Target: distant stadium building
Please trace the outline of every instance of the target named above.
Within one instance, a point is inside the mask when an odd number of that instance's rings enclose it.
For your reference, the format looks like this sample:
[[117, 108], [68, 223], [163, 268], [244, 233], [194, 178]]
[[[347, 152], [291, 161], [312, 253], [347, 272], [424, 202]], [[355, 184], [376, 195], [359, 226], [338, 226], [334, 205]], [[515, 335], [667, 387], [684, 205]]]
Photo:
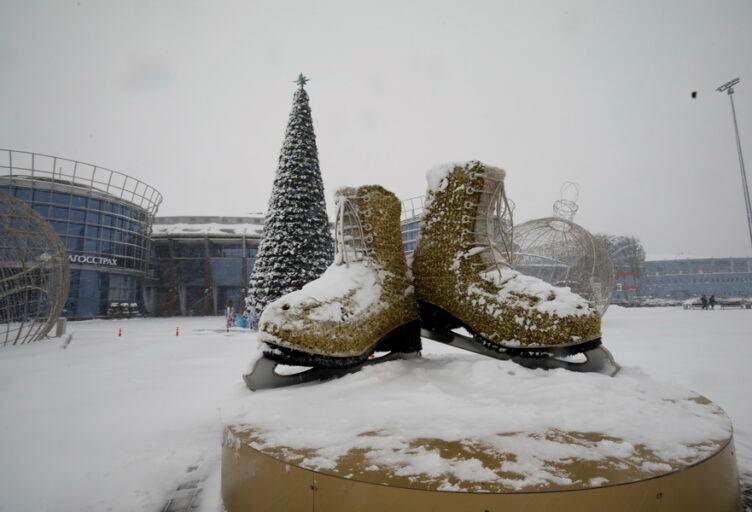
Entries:
[[685, 299], [702, 295], [721, 297], [738, 297], [747, 298], [752, 297], [752, 258], [739, 257], [737, 258], [683, 258], [651, 259], [643, 262], [639, 284], [640, 296], [673, 299]]
[[223, 314], [228, 303], [237, 311], [242, 311], [250, 274], [254, 264], [265, 217], [259, 215], [244, 217], [157, 217], [153, 226], [152, 241], [152, 265], [145, 291], [146, 310], [151, 314], [161, 316]]
[[119, 172], [65, 158], [0, 148], [0, 189], [23, 201], [51, 224], [66, 248], [70, 265], [70, 290], [63, 314], [70, 318], [87, 318], [107, 315], [113, 304], [125, 306], [130, 314], [143, 310], [143, 285], [147, 273], [151, 222], [163, 198], [160, 193], [145, 183]]

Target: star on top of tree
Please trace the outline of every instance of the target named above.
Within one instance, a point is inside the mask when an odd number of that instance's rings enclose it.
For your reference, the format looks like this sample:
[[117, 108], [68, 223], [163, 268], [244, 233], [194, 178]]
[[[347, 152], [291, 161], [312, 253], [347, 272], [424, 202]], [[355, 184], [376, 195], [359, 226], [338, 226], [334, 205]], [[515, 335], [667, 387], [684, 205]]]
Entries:
[[301, 73], [300, 72], [299, 76], [295, 82], [295, 83], [299, 84], [300, 88], [302, 88], [306, 85], [305, 84], [310, 80], [306, 77]]

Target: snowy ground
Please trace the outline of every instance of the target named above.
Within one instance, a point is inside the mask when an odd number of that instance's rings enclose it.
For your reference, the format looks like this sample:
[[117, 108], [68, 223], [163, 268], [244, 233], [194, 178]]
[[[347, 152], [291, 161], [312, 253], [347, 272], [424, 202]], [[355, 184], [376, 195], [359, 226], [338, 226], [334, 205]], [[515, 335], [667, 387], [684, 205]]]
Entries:
[[[218, 469], [222, 425], [269, 410], [271, 392], [280, 396], [282, 404], [312, 399], [314, 386], [251, 394], [239, 378], [259, 350], [254, 335], [238, 330], [227, 333], [222, 330], [223, 319], [213, 317], [74, 322], [68, 325], [73, 337], [66, 349], [60, 339], [25, 346], [0, 348], [0, 511], [159, 511], [186, 476], [187, 467], [198, 465], [197, 473], [207, 477], [203, 493], [203, 511], [217, 512], [219, 486]], [[641, 379], [662, 390], [694, 389], [725, 409], [734, 424], [738, 460], [745, 487], [752, 485], [752, 411], [748, 394], [752, 386], [752, 377], [748, 367], [752, 354], [752, 312], [745, 310], [706, 311], [675, 308], [610, 309], [603, 320], [606, 345], [626, 370], [617, 379]], [[522, 393], [546, 379], [567, 379], [556, 375], [537, 378], [526, 370], [517, 371], [505, 362], [490, 368], [479, 356], [453, 352], [428, 341], [416, 375], [401, 375], [403, 384], [424, 386], [421, 392], [430, 399], [433, 393], [453, 393], [459, 386], [472, 402], [473, 387], [466, 373], [476, 367], [478, 380], [491, 379], [496, 367], [506, 383], [514, 381]], [[321, 386], [367, 400], [378, 395], [382, 379], [411, 368], [406, 362], [380, 366]], [[343, 400], [341, 412], [349, 410]]]

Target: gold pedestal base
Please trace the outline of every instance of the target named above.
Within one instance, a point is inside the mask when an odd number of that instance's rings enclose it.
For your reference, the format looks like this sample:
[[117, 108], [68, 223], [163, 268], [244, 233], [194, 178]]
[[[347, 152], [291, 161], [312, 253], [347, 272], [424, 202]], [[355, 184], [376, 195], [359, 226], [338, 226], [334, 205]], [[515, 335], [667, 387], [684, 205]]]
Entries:
[[[596, 467], [592, 462], [575, 460], [567, 463], [565, 470], [578, 476], [578, 482], [590, 482], [589, 478], [607, 475], [609, 485], [589, 487], [585, 484], [495, 492], [466, 492], [440, 491], [430, 484], [402, 479], [389, 472], [363, 472], [364, 458], [356, 454], [344, 458], [336, 467], [325, 472], [303, 468], [293, 462], [303, 454], [286, 448], [261, 451], [250, 446], [262, 438], [249, 426], [228, 426], [225, 432], [222, 457], [222, 498], [227, 512], [271, 511], [324, 511], [328, 512], [377, 511], [408, 511], [429, 510], [437, 512], [482, 511], [632, 512], [637, 511], [651, 512], [741, 512], [741, 498], [732, 437], [721, 443], [711, 443], [715, 451], [702, 460], [664, 472], [656, 469], [647, 477], [633, 465], [614, 462]], [[443, 450], [456, 450], [467, 443], [444, 443]], [[435, 440], [419, 440], [434, 449], [443, 442]], [[645, 453], [645, 461], [651, 461], [651, 453]]]

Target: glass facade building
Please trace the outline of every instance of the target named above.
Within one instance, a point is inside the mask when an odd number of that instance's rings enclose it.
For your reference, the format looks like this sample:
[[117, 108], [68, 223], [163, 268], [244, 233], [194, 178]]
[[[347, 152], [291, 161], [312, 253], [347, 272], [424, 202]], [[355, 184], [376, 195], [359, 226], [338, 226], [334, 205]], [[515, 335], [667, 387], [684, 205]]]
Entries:
[[752, 297], [752, 258], [686, 258], [645, 261], [642, 266], [639, 282], [639, 295], [646, 297], [678, 299], [686, 299], [703, 295], [721, 297]]
[[145, 291], [146, 310], [151, 314], [159, 316], [223, 314], [229, 302], [236, 311], [244, 310], [250, 273], [253, 268], [264, 221], [262, 216], [252, 217], [157, 217], [153, 226], [151, 268]]
[[112, 303], [136, 305], [133, 309], [143, 310], [143, 285], [147, 272], [152, 218], [163, 198], [156, 190], [142, 182], [124, 174], [81, 162], [47, 155], [0, 149], [0, 189], [23, 201], [50, 223], [66, 247], [70, 266], [70, 290], [63, 314], [70, 318], [86, 318], [106, 315]]

